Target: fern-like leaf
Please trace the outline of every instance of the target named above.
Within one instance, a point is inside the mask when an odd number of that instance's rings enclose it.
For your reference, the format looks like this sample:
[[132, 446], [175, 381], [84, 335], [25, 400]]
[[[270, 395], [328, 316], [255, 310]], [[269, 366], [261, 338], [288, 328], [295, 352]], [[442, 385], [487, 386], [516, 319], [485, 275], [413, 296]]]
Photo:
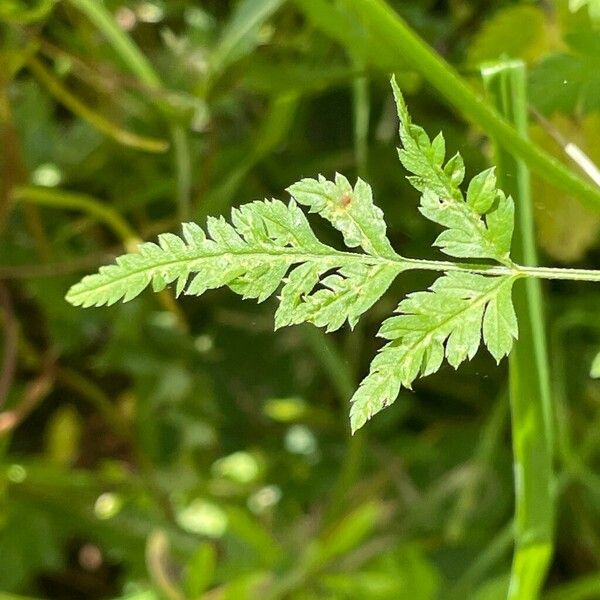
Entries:
[[398, 305], [397, 311], [400, 315], [385, 320], [378, 334], [389, 341], [372, 362], [369, 375], [365, 378], [352, 399], [351, 422], [353, 430], [360, 428], [372, 415], [395, 401], [401, 387], [410, 388], [417, 377], [432, 374], [439, 369], [444, 358], [456, 369], [464, 360], [473, 358], [479, 348], [482, 339], [490, 352], [498, 362], [509, 353], [517, 333], [517, 322], [511, 298], [511, 291], [515, 276], [488, 277], [466, 272], [450, 272], [436, 280], [428, 291], [412, 293]]
[[462, 159], [458, 153], [445, 164], [445, 142], [442, 132], [432, 141], [422, 128], [412, 123], [404, 100], [394, 78], [392, 84], [400, 122], [399, 132], [403, 148], [399, 149], [399, 157], [403, 166], [414, 175], [408, 178], [412, 185], [422, 193], [420, 211], [425, 217], [446, 228], [433, 243], [447, 255], [462, 258], [488, 258], [510, 266], [510, 247], [514, 225], [514, 205], [512, 199], [496, 188], [496, 179], [493, 168], [486, 170], [474, 177], [469, 184], [465, 198], [459, 187], [464, 178], [465, 171]]
[[[220, 218], [209, 218], [207, 222], [208, 237], [199, 226], [189, 223], [183, 225], [183, 238], [167, 233], [159, 236], [158, 244], [146, 243], [140, 245], [137, 252], [116, 258], [116, 264], [101, 267], [98, 274], [88, 276], [69, 290], [66, 300], [76, 305], [91, 306], [110, 305], [120, 300], [129, 301], [151, 283], [155, 292], [176, 281], [177, 294], [184, 290], [190, 276], [195, 274], [185, 293], [198, 295], [209, 289], [237, 283], [241, 293], [262, 299], [268, 297], [285, 274], [284, 267], [305, 260], [325, 260], [335, 254], [335, 250], [320, 243], [313, 233], [303, 213], [293, 201], [288, 206], [279, 201], [253, 202], [231, 212], [233, 225]], [[259, 279], [253, 288], [243, 285], [244, 278]]]
[[[464, 360], [473, 358], [482, 340], [497, 362], [509, 353], [517, 333], [517, 323], [511, 296], [514, 276], [491, 277], [473, 273], [453, 271], [439, 278], [428, 291], [411, 294], [399, 304], [397, 311], [401, 314], [385, 321], [378, 335], [390, 340], [372, 362], [369, 373], [352, 398], [351, 421], [353, 431], [361, 427], [374, 414], [395, 401], [401, 387], [410, 388], [417, 377], [437, 372], [445, 357], [456, 369]], [[484, 170], [470, 181], [465, 198], [460, 188], [465, 172], [463, 160], [458, 153], [445, 163], [445, 141], [441, 133], [432, 141], [422, 128], [412, 123], [405, 101], [394, 79], [392, 84], [399, 120], [399, 132], [402, 146], [399, 150], [399, 158], [405, 168], [413, 174], [408, 181], [421, 192], [420, 213], [446, 228], [433, 243], [447, 254], [462, 258], [488, 258], [511, 267], [510, 248], [514, 224], [513, 200], [497, 188], [493, 169]]]
[[[374, 205], [371, 187], [359, 178], [354, 188], [345, 177], [304, 179], [288, 188], [293, 200], [286, 204], [277, 200], [254, 202], [232, 210], [230, 223], [223, 218], [208, 218], [206, 232], [195, 224], [184, 224], [182, 238], [172, 234], [159, 235], [158, 242], [141, 244], [137, 253], [125, 255], [73, 286], [66, 297], [72, 304], [86, 306], [109, 304], [132, 299], [150, 284], [157, 291], [175, 283], [176, 292], [197, 295], [224, 285], [244, 297], [264, 301], [280, 289], [279, 304], [275, 316], [275, 328], [308, 321], [331, 332], [348, 322], [351, 327], [383, 295], [399, 272], [413, 267], [447, 271], [427, 291], [415, 292], [399, 303], [397, 314], [384, 322], [378, 334], [388, 341], [372, 362], [370, 371], [352, 398], [351, 421], [353, 430], [360, 428], [374, 414], [395, 401], [401, 387], [410, 388], [416, 378], [437, 372], [445, 358], [455, 368], [475, 355], [482, 341], [497, 362], [509, 353], [518, 331], [511, 295], [512, 284], [523, 273], [509, 260], [514, 214], [513, 201], [497, 189], [493, 168], [482, 172], [471, 180], [464, 195], [460, 188], [466, 172], [459, 153], [447, 161], [444, 137], [440, 134], [432, 140], [422, 128], [412, 123], [400, 90], [393, 79], [392, 84], [400, 121], [400, 161], [411, 174], [409, 181], [421, 192], [420, 211], [424, 216], [445, 228], [434, 244], [453, 257], [494, 260], [502, 266], [460, 265], [456, 263], [410, 260], [396, 254], [388, 239], [382, 211]], [[341, 251], [324, 244], [316, 237], [299, 205], [329, 221], [342, 234], [347, 250]]]
[[[97, 274], [86, 277], [68, 291], [67, 300], [75, 305], [90, 306], [110, 305], [120, 300], [130, 301], [151, 283], [155, 292], [174, 282], [178, 294], [199, 295], [210, 289], [226, 286], [246, 298], [256, 298], [260, 303], [271, 296], [283, 283], [280, 306], [276, 314], [276, 327], [304, 322], [311, 322], [330, 331], [339, 329], [347, 320], [352, 328], [361, 315], [378, 300], [405, 265], [402, 259], [389, 253], [390, 245], [384, 246], [385, 227], [377, 229], [372, 222], [369, 231], [391, 258], [376, 261], [377, 254], [366, 255], [339, 251], [320, 242], [314, 234], [304, 214], [293, 199], [288, 205], [276, 200], [249, 203], [232, 211], [231, 224], [222, 218], [209, 218], [207, 222], [208, 237], [198, 225], [184, 224], [182, 238], [169, 233], [158, 236], [158, 244], [146, 243], [140, 245], [138, 253], [124, 255], [116, 259], [116, 264], [101, 267]], [[363, 182], [358, 185], [363, 210], [368, 211], [367, 199], [372, 203], [371, 189]], [[354, 222], [340, 219], [339, 226], [345, 236], [350, 236]], [[321, 178], [322, 195], [328, 193], [334, 183]], [[367, 246], [375, 253], [375, 247]]]

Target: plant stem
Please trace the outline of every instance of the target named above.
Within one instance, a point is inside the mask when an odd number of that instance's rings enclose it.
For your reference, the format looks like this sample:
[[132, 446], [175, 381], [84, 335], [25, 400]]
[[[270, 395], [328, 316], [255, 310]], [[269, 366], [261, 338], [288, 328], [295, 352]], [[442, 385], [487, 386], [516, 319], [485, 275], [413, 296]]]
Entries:
[[105, 223], [123, 243], [128, 251], [134, 251], [141, 240], [120, 214], [111, 207], [88, 195], [44, 187], [30, 186], [18, 186], [12, 190], [12, 200], [27, 202], [42, 206], [47, 206], [55, 208], [72, 209], [80, 210], [97, 218]]
[[64, 87], [60, 81], [47, 69], [41, 61], [32, 56], [27, 61], [28, 67], [33, 73], [46, 87], [51, 94], [64, 106], [105, 135], [125, 146], [154, 153], [160, 153], [168, 150], [169, 145], [166, 141], [137, 134], [126, 130], [113, 123], [86, 105]]
[[512, 276], [538, 279], [572, 281], [600, 282], [600, 270], [576, 269], [526, 266], [515, 264], [511, 267], [466, 263], [459, 263], [451, 261], [446, 261], [411, 259], [402, 259], [406, 269], [426, 270], [447, 272], [454, 271], [466, 271], [477, 274], [497, 276]]
[[600, 209], [600, 190], [573, 172], [562, 163], [534, 144], [507, 122], [488, 102], [472, 89], [450, 64], [441, 57], [420, 38], [384, 0], [363, 0], [359, 2], [346, 2], [345, 6], [354, 13], [381, 43], [397, 49], [399, 68], [408, 66], [419, 73], [438, 90], [448, 103], [459, 110], [467, 120], [479, 126], [501, 146], [521, 159], [534, 171], [547, 181], [562, 190], [578, 197], [583, 202], [596, 210]]
[[[101, 31], [126, 66], [146, 85], [153, 88], [160, 88], [162, 84], [161, 79], [144, 55], [131, 39], [116, 23], [102, 2], [97, 0], [69, 0], [73, 5], [86, 15], [89, 20]], [[180, 220], [185, 221], [189, 216], [190, 211], [191, 177], [191, 165], [188, 138], [184, 126], [172, 122], [170, 128], [174, 152], [174, 159], [178, 184], [177, 199]], [[165, 107], [159, 101], [158, 106], [166, 113]]]
[[517, 268], [520, 273], [526, 276], [541, 279], [575, 281], [600, 282], [600, 271], [598, 270], [559, 268], [537, 267], [518, 266]]
[[[542, 297], [539, 279], [530, 277], [513, 295], [520, 333], [509, 358], [509, 373], [515, 484], [515, 548], [508, 596], [509, 600], [534, 600], [538, 598], [545, 579], [553, 551], [555, 508], [555, 481], [553, 466], [554, 424]], [[529, 172], [525, 162], [494, 142], [499, 185], [516, 200], [516, 227], [512, 253], [516, 260], [535, 266], [537, 259]], [[502, 61], [482, 68], [483, 83], [500, 112], [513, 123], [521, 136], [527, 136], [526, 70], [523, 61]]]
[[[365, 179], [367, 172], [368, 150], [368, 139], [370, 108], [369, 80], [364, 76], [358, 76], [353, 81], [353, 101], [354, 123], [354, 151], [358, 175]], [[356, 63], [357, 70], [361, 70], [364, 66]]]
[[70, 0], [70, 3], [86, 15], [89, 20], [102, 32], [123, 62], [141, 81], [152, 87], [160, 87], [162, 82], [152, 66], [134, 43], [115, 22], [102, 1], [92, 0]]
[[[55, 208], [80, 210], [92, 216], [105, 223], [122, 242], [128, 252], [135, 252], [141, 240], [136, 233], [119, 213], [111, 207], [88, 195], [43, 187], [31, 186], [18, 186], [12, 190], [12, 200], [31, 203], [37, 205]], [[181, 309], [167, 290], [162, 290], [158, 296], [159, 301], [165, 309], [174, 315], [180, 328], [185, 331], [188, 325]]]

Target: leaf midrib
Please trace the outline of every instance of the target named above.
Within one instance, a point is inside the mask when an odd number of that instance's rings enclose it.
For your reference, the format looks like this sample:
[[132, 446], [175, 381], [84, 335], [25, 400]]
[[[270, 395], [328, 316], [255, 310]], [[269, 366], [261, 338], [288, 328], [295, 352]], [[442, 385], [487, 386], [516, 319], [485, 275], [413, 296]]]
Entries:
[[[113, 286], [126, 281], [131, 278], [147, 273], [151, 279], [153, 272], [161, 269], [190, 263], [190, 267], [195, 263], [205, 260], [210, 260], [221, 257], [230, 256], [249, 256], [264, 257], [265, 261], [271, 259], [288, 260], [290, 264], [301, 262], [341, 259], [345, 262], [357, 261], [372, 264], [382, 261], [396, 263], [400, 267], [399, 260], [394, 261], [386, 258], [363, 254], [339, 251], [332, 248], [327, 252], [298, 252], [294, 249], [281, 248], [271, 252], [264, 250], [249, 249], [248, 251], [236, 251], [218, 252], [201, 256], [189, 257], [157, 263], [126, 272], [101, 285], [92, 287], [86, 287], [75, 293], [68, 293], [66, 298], [70, 301], [76, 301], [91, 293], [99, 293]], [[77, 286], [83, 286], [88, 278], [92, 279], [103, 276], [108, 276], [104, 273], [97, 273], [84, 278]], [[124, 268], [113, 263], [113, 267]], [[143, 254], [139, 254], [139, 258], [143, 258]]]

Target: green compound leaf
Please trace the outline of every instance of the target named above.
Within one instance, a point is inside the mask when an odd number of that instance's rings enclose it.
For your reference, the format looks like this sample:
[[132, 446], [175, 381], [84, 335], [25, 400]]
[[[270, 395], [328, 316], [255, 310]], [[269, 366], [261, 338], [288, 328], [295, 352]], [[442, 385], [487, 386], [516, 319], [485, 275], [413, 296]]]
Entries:
[[445, 357], [455, 369], [467, 359], [473, 358], [480, 346], [482, 338], [489, 351], [498, 362], [509, 353], [518, 332], [516, 315], [512, 303], [511, 292], [515, 276], [488, 277], [466, 272], [450, 272], [437, 279], [428, 291], [412, 293], [398, 305], [397, 312], [401, 314], [385, 320], [378, 335], [390, 341], [371, 363], [370, 372], [352, 398], [351, 419], [352, 430], [356, 431], [375, 414], [395, 401], [401, 387], [410, 388], [416, 378], [434, 373], [439, 369]]
[[[352, 398], [351, 423], [353, 431], [395, 400], [401, 387], [410, 388], [416, 378], [437, 372], [445, 358], [455, 368], [475, 355], [482, 341], [497, 362], [509, 353], [517, 333], [517, 323], [511, 297], [512, 283], [526, 273], [509, 259], [514, 217], [513, 201], [497, 189], [494, 169], [485, 170], [470, 181], [465, 196], [460, 188], [466, 171], [460, 154], [446, 161], [443, 134], [431, 140], [425, 131], [412, 123], [399, 87], [391, 80], [400, 119], [400, 161], [411, 174], [409, 181], [421, 192], [420, 213], [445, 228], [433, 244], [452, 257], [496, 260], [501, 266], [414, 260], [397, 255], [388, 240], [382, 211], [374, 205], [371, 187], [359, 178], [354, 187], [339, 173], [332, 182], [320, 176], [316, 179], [304, 179], [288, 188], [293, 199], [287, 204], [277, 200], [253, 202], [232, 210], [230, 223], [223, 218], [208, 218], [206, 232], [196, 224], [184, 224], [182, 237], [167, 233], [159, 236], [158, 243], [143, 243], [137, 253], [124, 255], [72, 287], [66, 296], [70, 303], [87, 307], [131, 300], [150, 284], [156, 292], [174, 283], [177, 294], [199, 295], [210, 289], [226, 286], [243, 297], [264, 301], [280, 290], [274, 328], [308, 322], [332, 332], [348, 322], [351, 327], [386, 291], [398, 274], [407, 269], [425, 269], [445, 272], [427, 291], [415, 292], [399, 303], [397, 315], [383, 322], [379, 335], [389, 341], [371, 363], [370, 371]], [[299, 205], [324, 218], [340, 231], [348, 251], [341, 251], [320, 242]]]
[[253, 202], [231, 212], [233, 225], [221, 218], [208, 218], [207, 223], [208, 238], [199, 226], [191, 223], [183, 224], [183, 238], [169, 233], [160, 235], [157, 244], [145, 243], [140, 245], [137, 252], [116, 258], [116, 264], [101, 267], [97, 274], [88, 276], [69, 290], [66, 299], [74, 305], [95, 306], [131, 300], [150, 284], [157, 292], [175, 281], [178, 295], [182, 292], [198, 295], [209, 289], [231, 284], [242, 295], [263, 300], [272, 294], [292, 263], [307, 260], [327, 262], [337, 254], [335, 250], [324, 245], [315, 237], [303, 213], [293, 202], [287, 205], [279, 201]]
[[[280, 306], [276, 315], [276, 327], [304, 322], [311, 322], [330, 331], [339, 329], [347, 320], [352, 328], [361, 315], [378, 300], [398, 274], [407, 267], [399, 256], [392, 260], [374, 260], [372, 256], [338, 251], [320, 242], [313, 233], [304, 214], [293, 200], [288, 205], [276, 200], [250, 203], [232, 210], [231, 224], [222, 218], [208, 218], [207, 223], [208, 237], [199, 226], [190, 223], [183, 225], [183, 238], [169, 233], [160, 235], [157, 243], [140, 244], [138, 253], [125, 255], [116, 259], [116, 264], [102, 267], [97, 274], [88, 276], [69, 290], [67, 300], [74, 305], [91, 306], [110, 305], [120, 300], [131, 300], [150, 284], [156, 292], [175, 282], [177, 294], [199, 295], [210, 289], [226, 286], [246, 298], [256, 298], [260, 303], [273, 295], [284, 281]], [[324, 180], [322, 185], [328, 188], [331, 183]], [[297, 264], [289, 276], [285, 278], [291, 267]], [[364, 197], [371, 197], [370, 188]]]
[[396, 83], [393, 79], [392, 84], [400, 122], [399, 131], [403, 148], [399, 149], [399, 156], [403, 166], [414, 175], [408, 178], [412, 185], [422, 193], [420, 211], [426, 218], [447, 228], [435, 240], [434, 245], [450, 256], [462, 258], [486, 258], [495, 260], [503, 264], [510, 265], [510, 247], [514, 225], [514, 207], [512, 199], [497, 189], [493, 169], [489, 169], [474, 177], [469, 184], [465, 201], [459, 186], [464, 178], [464, 165], [459, 153], [445, 163], [445, 142], [441, 133], [432, 141], [422, 128], [412, 123], [403, 97]]

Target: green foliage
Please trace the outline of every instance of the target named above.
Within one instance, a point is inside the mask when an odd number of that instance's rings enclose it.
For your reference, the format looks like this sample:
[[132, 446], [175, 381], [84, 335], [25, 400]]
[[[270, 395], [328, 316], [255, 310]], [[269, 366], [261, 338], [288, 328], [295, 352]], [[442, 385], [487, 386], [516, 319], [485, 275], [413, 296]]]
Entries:
[[517, 322], [511, 298], [511, 291], [514, 277], [487, 277], [470, 273], [451, 272], [440, 278], [431, 286], [430, 291], [412, 293], [398, 305], [397, 311], [401, 315], [385, 320], [379, 332], [380, 336], [390, 341], [372, 362], [369, 375], [365, 378], [352, 399], [351, 419], [352, 429], [356, 432], [369, 418], [396, 400], [401, 385], [409, 389], [416, 377], [429, 375], [438, 371], [445, 357], [455, 369], [466, 359], [472, 359], [479, 348], [482, 337], [487, 348], [498, 362], [510, 352], [513, 340], [517, 335]]
[[[535, 212], [537, 229], [536, 236], [540, 247], [554, 260], [566, 263], [581, 261], [589, 250], [595, 246], [597, 234], [600, 229], [600, 220], [595, 212], [584, 206], [568, 194], [555, 193], [553, 189], [538, 178], [532, 178], [532, 192], [536, 199]], [[591, 114], [575, 121], [563, 115], [556, 114], [550, 122], [564, 136], [584, 151], [596, 165], [600, 159], [600, 148], [594, 144], [600, 134], [600, 114]], [[555, 153], [558, 159], [562, 150], [540, 125], [530, 128], [530, 134], [542, 146]]]
[[[493, 278], [469, 273], [448, 273], [434, 283], [430, 291], [413, 294], [399, 304], [397, 312], [404, 313], [385, 322], [378, 334], [392, 342], [383, 347], [372, 363], [369, 373], [352, 399], [351, 418], [352, 429], [356, 431], [375, 414], [395, 401], [401, 386], [410, 388], [417, 377], [435, 373], [441, 366], [444, 356], [455, 368], [467, 358], [472, 359], [479, 347], [483, 327], [483, 341], [497, 361], [509, 353], [517, 333], [517, 323], [511, 299], [511, 291], [514, 278], [509, 276]], [[451, 256], [473, 258], [492, 258], [501, 263], [510, 264], [509, 254], [514, 220], [513, 200], [498, 190], [492, 168], [471, 179], [465, 199], [459, 187], [464, 177], [464, 165], [458, 153], [444, 165], [445, 143], [442, 133], [431, 142], [425, 131], [412, 123], [398, 86], [393, 82], [394, 91], [400, 123], [400, 137], [403, 147], [399, 152], [401, 163], [413, 176], [408, 179], [416, 189], [422, 192], [420, 210], [425, 217], [448, 228], [433, 243]]]
[[217, 72], [224, 69], [240, 58], [248, 54], [259, 44], [261, 27], [283, 3], [283, 0], [242, 0], [238, 5], [234, 13], [224, 29], [213, 53], [212, 60], [213, 69]]
[[326, 576], [325, 581], [326, 588], [332, 591], [337, 599], [352, 600], [357, 597], [365, 598], [376, 598], [382, 600], [433, 600], [439, 596], [440, 590], [440, 578], [439, 574], [420, 549], [413, 545], [407, 544], [400, 547], [394, 555], [384, 557], [373, 564], [369, 570], [351, 574]]
[[374, 205], [371, 187], [359, 178], [353, 189], [346, 178], [337, 174], [333, 183], [320, 176], [318, 180], [304, 179], [288, 188], [291, 195], [302, 205], [309, 207], [309, 212], [318, 213], [342, 233], [346, 245], [350, 248], [360, 247], [369, 254], [377, 256], [389, 256], [393, 258], [395, 254], [386, 235], [386, 227], [381, 209]]
[[[378, 334], [388, 341], [372, 362], [370, 370], [351, 400], [350, 424], [354, 432], [375, 414], [396, 400], [401, 387], [410, 388], [416, 378], [437, 372], [445, 358], [455, 368], [475, 355], [482, 341], [497, 362], [509, 354], [519, 329], [511, 297], [512, 284], [525, 273], [509, 259], [514, 222], [514, 204], [497, 186], [493, 168], [473, 176], [464, 195], [460, 188], [466, 171], [460, 153], [445, 161], [445, 140], [441, 133], [432, 140], [422, 128], [413, 124], [396, 81], [391, 80], [399, 118], [400, 161], [411, 174], [407, 179], [421, 194], [420, 211], [428, 219], [446, 228], [433, 243], [451, 257], [492, 260], [505, 267], [486, 276], [489, 267], [407, 259], [396, 254], [388, 240], [382, 211], [374, 205], [371, 187], [360, 179], [353, 188], [345, 177], [304, 179], [287, 189], [293, 198], [287, 205], [277, 200], [253, 202], [232, 210], [231, 224], [221, 218], [207, 218], [208, 238], [202, 229], [193, 223], [184, 224], [183, 239], [171, 234], [160, 234], [158, 244], [142, 243], [138, 253], [120, 256], [114, 265], [105, 266], [68, 290], [67, 301], [86, 307], [131, 300], [150, 284], [156, 292], [176, 281], [176, 294], [199, 295], [210, 289], [226, 286], [243, 297], [265, 301], [283, 284], [275, 320], [275, 328], [307, 322], [334, 332], [347, 321], [353, 328], [359, 319], [385, 292], [398, 274], [411, 267], [447, 271], [428, 291], [411, 294], [396, 308], [400, 315], [386, 320]], [[341, 233], [348, 249], [361, 248], [365, 254], [339, 251], [320, 242], [296, 202], [325, 218]]]
[[[574, 166], [544, 161], [550, 151], [560, 162], [562, 150], [547, 136], [545, 149], [510, 134], [481, 92], [475, 64], [504, 53], [525, 58], [532, 74], [531, 104], [546, 114], [565, 139], [578, 144], [595, 162], [598, 38], [586, 6], [571, 14], [566, 0], [543, 4], [377, 0], [177, 0], [5, 0], [0, 2], [0, 140], [0, 525], [0, 595], [22, 598], [107, 598], [140, 599], [211, 597], [256, 600], [506, 598], [513, 540], [514, 487], [505, 371], [485, 352], [463, 356], [484, 341], [484, 320], [494, 301], [488, 300], [477, 325], [485, 285], [506, 285], [523, 276], [565, 277], [551, 269], [532, 270], [476, 254], [487, 237], [502, 196], [491, 191], [509, 169], [488, 170], [486, 135], [524, 158], [548, 187], [534, 189], [538, 238], [553, 227], [553, 246], [542, 243], [542, 265], [557, 260], [579, 266], [572, 277], [586, 278], [597, 261], [598, 190], [583, 186]], [[594, 470], [598, 456], [598, 382], [588, 376], [599, 346], [598, 286], [561, 281], [544, 286], [557, 428], [554, 463], [564, 493], [558, 494], [553, 575], [547, 597], [560, 598], [577, 589], [597, 597], [600, 488]], [[442, 350], [444, 363], [436, 375], [399, 386], [398, 401], [358, 435], [349, 437], [348, 403], [378, 348], [419, 338], [421, 321], [436, 330], [423, 360]], [[387, 82], [392, 72], [424, 129], [446, 135], [424, 144], [415, 165], [437, 185], [451, 173], [453, 196], [411, 189], [394, 151], [396, 120]], [[93, 292], [110, 302], [122, 287], [167, 286], [157, 294], [144, 293], [122, 306], [82, 312], [63, 300], [67, 288], [124, 250], [142, 271], [118, 282], [119, 263], [108, 270], [107, 287]], [[282, 260], [280, 252], [301, 254], [270, 219], [273, 213], [306, 219], [325, 256]], [[264, 251], [230, 218], [232, 205], [251, 213]], [[518, 299], [530, 285], [518, 280], [513, 291], [521, 341], [527, 342], [527, 322]], [[254, 258], [226, 260], [229, 227]], [[184, 294], [201, 271], [214, 286], [225, 285], [199, 297]], [[463, 306], [471, 318], [440, 325], [443, 309]], [[134, 245], [166, 230], [182, 234], [157, 241], [142, 257]], [[140, 140], [168, 141], [166, 153], [140, 152]], [[540, 471], [523, 462], [521, 494]], [[373, 335], [396, 320], [401, 330], [393, 340]], [[183, 253], [194, 267], [158, 263]], [[459, 278], [471, 287], [460, 290], [434, 292]], [[558, 52], [572, 64], [545, 69]], [[279, 193], [293, 182], [295, 208]], [[241, 299], [267, 293], [276, 288], [262, 305]], [[504, 259], [504, 249], [491, 244], [485, 253]], [[526, 512], [533, 523], [549, 507]], [[448, 363], [464, 359], [459, 375]], [[530, 439], [545, 421], [535, 418]], [[206, 228], [209, 213], [222, 219]], [[170, 297], [182, 285], [179, 303]]]
[[185, 588], [186, 594], [190, 597], [198, 597], [209, 587], [214, 575], [216, 560], [216, 552], [212, 545], [206, 543], [199, 546], [186, 565], [185, 584]]
[[441, 132], [432, 142], [422, 128], [413, 124], [397, 84], [392, 82], [400, 123], [400, 137], [403, 147], [398, 153], [403, 166], [414, 175], [408, 178], [413, 187], [422, 192], [420, 210], [423, 216], [447, 228], [433, 243], [450, 256], [465, 258], [488, 258], [510, 265], [509, 253], [514, 224], [514, 208], [512, 199], [497, 189], [493, 169], [486, 170], [474, 177], [469, 184], [465, 200], [459, 186], [464, 179], [465, 169], [461, 154], [455, 154], [444, 166], [445, 152], [445, 140]]
[[[305, 178], [288, 189], [293, 198], [287, 205], [277, 200], [250, 203], [232, 210], [231, 223], [210, 217], [207, 222], [208, 238], [198, 225], [184, 224], [183, 239], [171, 234], [159, 235], [158, 244], [142, 243], [137, 254], [128, 254], [72, 287], [66, 297], [70, 303], [87, 307], [131, 300], [150, 284], [156, 292], [176, 281], [176, 294], [200, 295], [210, 289], [226, 286], [246, 298], [267, 299], [283, 284], [275, 322], [276, 328], [308, 321], [329, 331], [338, 330], [347, 320], [351, 327], [385, 292], [398, 274], [410, 267], [419, 268], [419, 261], [410, 261], [396, 254], [389, 243], [382, 211], [374, 205], [371, 187], [360, 179], [353, 188], [345, 177], [337, 174], [334, 181]], [[497, 362], [509, 353], [518, 328], [511, 298], [512, 285], [517, 276], [509, 256], [514, 217], [513, 201], [497, 189], [493, 168], [473, 177], [464, 198], [460, 188], [465, 170], [459, 153], [445, 163], [445, 141], [441, 133], [432, 142], [424, 130], [412, 123], [402, 95], [394, 79], [392, 83], [400, 122], [400, 161], [412, 175], [408, 180], [422, 194], [420, 210], [424, 216], [446, 228], [433, 244], [454, 257], [493, 259], [507, 267], [506, 274], [492, 277], [470, 272], [450, 272], [436, 281], [429, 291], [412, 294], [398, 305], [399, 316], [385, 321], [378, 335], [390, 341], [372, 362], [370, 372], [352, 398], [351, 423], [354, 432], [376, 413], [396, 400], [401, 386], [409, 388], [417, 377], [436, 373], [445, 357], [454, 368], [477, 353], [481, 339]], [[320, 242], [296, 202], [325, 218], [341, 233], [348, 249], [361, 248], [365, 253], [341, 252]]]
[[332, 259], [335, 253], [320, 243], [314, 235], [302, 213], [292, 201], [288, 206], [279, 201], [253, 203], [232, 211], [232, 226], [222, 218], [209, 218], [207, 223], [208, 239], [200, 227], [191, 223], [183, 224], [183, 239], [171, 234], [161, 234], [158, 245], [151, 243], [141, 244], [138, 254], [131, 254], [118, 258], [116, 265], [101, 268], [99, 274], [85, 279], [70, 290], [67, 298], [72, 304], [85, 306], [111, 304], [121, 299], [128, 301], [135, 297], [151, 282], [155, 292], [177, 280], [177, 294], [183, 291], [190, 275], [194, 274], [186, 293], [199, 295], [207, 290], [230, 284], [242, 295], [264, 300], [274, 292], [291, 264], [307, 259], [323, 263], [323, 268], [327, 268], [327, 258]]
[[544, 57], [532, 72], [530, 79], [530, 93], [535, 106], [542, 112], [547, 115], [557, 112], [568, 114], [576, 111], [585, 114], [599, 110], [600, 106], [598, 91], [600, 87], [600, 80], [599, 74], [600, 60], [596, 54], [588, 55], [577, 53], [554, 53]]
[[595, 379], [599, 379], [600, 377], [600, 353], [598, 353], [594, 358], [591, 364], [590, 369], [590, 377], [594, 378]]
[[[85, 306], [112, 304], [121, 299], [128, 302], [151, 283], [155, 292], [176, 281], [177, 294], [200, 295], [210, 289], [227, 286], [245, 298], [256, 298], [260, 303], [271, 296], [279, 286], [292, 265], [301, 264], [290, 273], [281, 292], [282, 301], [276, 316], [276, 327], [308, 321], [331, 330], [338, 329], [347, 319], [353, 327], [361, 315], [384, 293], [404, 265], [403, 261], [381, 260], [372, 264], [358, 255], [340, 252], [323, 244], [315, 237], [304, 215], [293, 200], [287, 205], [276, 200], [248, 204], [232, 210], [231, 225], [223, 219], [208, 218], [207, 228], [210, 238], [198, 226], [189, 223], [184, 225], [183, 239], [171, 234], [161, 234], [158, 244], [146, 243], [140, 246], [139, 253], [125, 255], [117, 259], [116, 265], [102, 267], [97, 275], [88, 276], [70, 290], [66, 299], [73, 304]], [[356, 187], [369, 191], [357, 197], [358, 213], [348, 218], [337, 219], [336, 224], [354, 246], [361, 242], [371, 250], [383, 241], [369, 229], [375, 209], [370, 198], [370, 189], [364, 183]], [[339, 190], [338, 202], [343, 204], [346, 191]], [[361, 203], [370, 204], [362, 215]], [[329, 191], [328, 183], [323, 180], [320, 185]], [[364, 240], [356, 237], [359, 226]], [[305, 192], [300, 191], [298, 195], [306, 200]], [[331, 217], [328, 206], [323, 214]], [[335, 268], [336, 273], [321, 276]]]
[[57, 0], [37, 0], [30, 2], [19, 0], [5, 0], [0, 7], [0, 19], [19, 24], [26, 24], [42, 20], [52, 11]]

